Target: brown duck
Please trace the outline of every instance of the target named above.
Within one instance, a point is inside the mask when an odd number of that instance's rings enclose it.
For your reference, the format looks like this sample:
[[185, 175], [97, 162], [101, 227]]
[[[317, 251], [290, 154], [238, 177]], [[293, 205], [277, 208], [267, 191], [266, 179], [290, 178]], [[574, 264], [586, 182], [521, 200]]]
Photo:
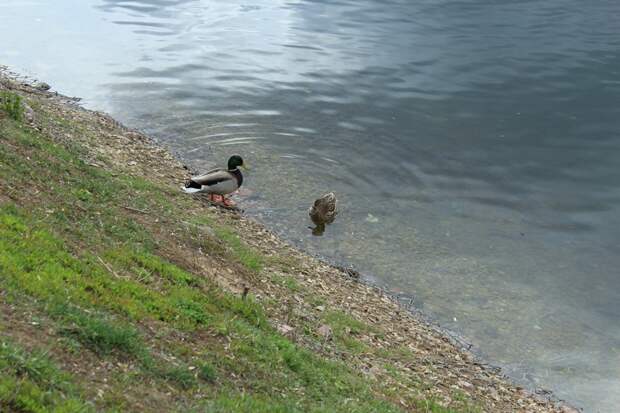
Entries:
[[325, 225], [333, 222], [338, 212], [337, 207], [337, 200], [334, 193], [330, 192], [315, 200], [313, 205], [309, 210], [309, 215], [312, 221], [317, 226], [311, 230], [314, 235], [322, 235], [325, 229]]

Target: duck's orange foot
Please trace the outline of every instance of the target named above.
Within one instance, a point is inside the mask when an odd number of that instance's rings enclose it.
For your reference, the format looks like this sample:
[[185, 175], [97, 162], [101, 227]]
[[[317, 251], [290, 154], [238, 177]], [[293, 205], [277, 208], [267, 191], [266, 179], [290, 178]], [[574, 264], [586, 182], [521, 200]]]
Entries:
[[218, 203], [222, 202], [223, 198], [223, 196], [215, 194], [209, 194], [209, 201], [213, 202], [214, 203]]
[[229, 198], [222, 197], [222, 204], [227, 207], [234, 207], [236, 206], [236, 202]]

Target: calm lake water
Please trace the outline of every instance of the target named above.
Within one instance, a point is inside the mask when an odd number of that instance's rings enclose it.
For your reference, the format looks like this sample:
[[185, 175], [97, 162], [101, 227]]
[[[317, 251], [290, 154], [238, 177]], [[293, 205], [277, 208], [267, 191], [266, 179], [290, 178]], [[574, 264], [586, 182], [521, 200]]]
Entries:
[[[593, 412], [617, 412], [620, 401], [620, 2], [613, 0], [482, 1], [408, 0], [305, 1], [109, 0], [56, 1], [2, 0], [0, 7], [0, 63], [48, 82], [63, 93], [83, 97], [86, 107], [107, 111], [127, 124], [148, 131], [199, 170], [224, 162], [230, 153], [240, 153], [253, 165], [241, 203], [246, 209], [292, 241], [313, 252], [352, 263], [375, 282], [399, 293], [414, 295], [416, 305], [448, 328], [465, 336], [480, 353], [524, 385], [554, 389], [557, 395]], [[330, 189], [338, 193], [343, 212], [322, 238], [311, 236], [306, 210], [314, 198]]]

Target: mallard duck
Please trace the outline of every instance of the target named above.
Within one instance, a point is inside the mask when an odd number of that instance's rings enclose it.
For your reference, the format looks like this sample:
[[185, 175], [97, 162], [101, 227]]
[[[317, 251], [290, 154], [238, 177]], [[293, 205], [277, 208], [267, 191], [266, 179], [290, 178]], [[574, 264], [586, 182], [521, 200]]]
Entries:
[[[234, 206], [234, 202], [224, 196], [232, 193], [241, 187], [243, 180], [243, 176], [239, 168], [244, 168], [244, 162], [240, 155], [234, 155], [229, 158], [227, 169], [218, 168], [209, 171], [201, 175], [193, 177], [186, 182], [184, 190], [188, 193], [195, 193], [200, 192], [207, 193], [211, 202], [221, 202], [226, 206]], [[221, 198], [218, 201], [217, 197]]]
[[313, 205], [309, 210], [309, 215], [312, 221], [316, 226], [313, 230], [313, 235], [322, 235], [326, 224], [331, 224], [334, 220], [338, 212], [337, 209], [337, 200], [334, 193], [330, 192], [315, 200]]

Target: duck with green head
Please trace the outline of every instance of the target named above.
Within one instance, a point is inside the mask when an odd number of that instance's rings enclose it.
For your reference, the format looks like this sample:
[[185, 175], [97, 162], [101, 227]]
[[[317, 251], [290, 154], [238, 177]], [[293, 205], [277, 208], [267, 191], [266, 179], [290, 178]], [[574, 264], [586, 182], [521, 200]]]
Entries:
[[200, 175], [193, 177], [186, 182], [184, 190], [188, 193], [207, 193], [212, 202], [220, 202], [225, 206], [230, 207], [235, 205], [235, 202], [225, 196], [232, 193], [240, 188], [243, 182], [243, 176], [239, 168], [245, 168], [243, 159], [238, 155], [234, 155], [229, 158], [228, 162], [227, 169], [217, 168]]

